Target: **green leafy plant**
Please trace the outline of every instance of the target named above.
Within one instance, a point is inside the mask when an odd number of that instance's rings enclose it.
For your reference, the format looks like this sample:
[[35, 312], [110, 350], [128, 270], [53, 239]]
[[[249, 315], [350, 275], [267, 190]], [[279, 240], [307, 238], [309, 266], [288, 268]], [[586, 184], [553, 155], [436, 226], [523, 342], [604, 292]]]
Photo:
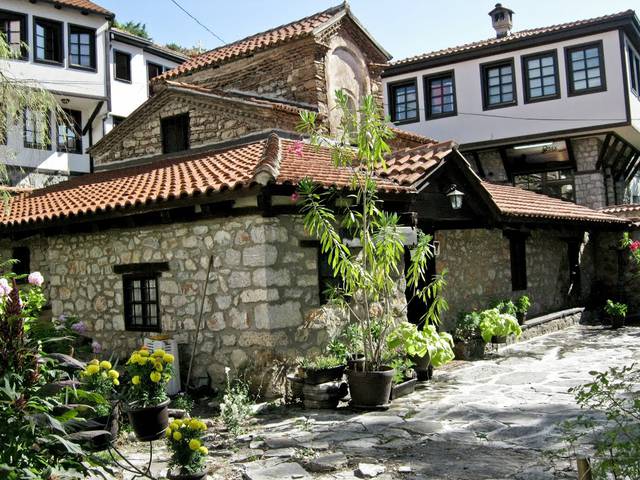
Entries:
[[458, 318], [453, 334], [453, 338], [458, 341], [467, 342], [477, 338], [481, 338], [480, 324], [482, 319], [480, 313], [474, 311], [469, 313], [463, 314]]
[[608, 299], [604, 307], [605, 312], [612, 317], [621, 319], [625, 318], [627, 313], [628, 307], [626, 304], [618, 302]]
[[515, 305], [516, 309], [516, 312], [522, 314], [526, 314], [530, 308], [531, 306], [531, 302], [530, 297], [526, 295], [521, 295], [517, 300]]
[[147, 30], [146, 25], [141, 22], [128, 21], [124, 23], [121, 23], [117, 21], [114, 21], [113, 24], [114, 27], [134, 35], [151, 41], [152, 39], [150, 35]]
[[185, 410], [187, 413], [191, 413], [195, 407], [195, 401], [188, 393], [183, 393], [178, 395], [171, 400], [171, 406], [172, 408]]
[[413, 364], [410, 360], [405, 357], [395, 357], [397, 358], [388, 359], [387, 362], [394, 370], [393, 383], [397, 385], [410, 380], [415, 377], [415, 373], [413, 369]]
[[126, 369], [129, 379], [126, 395], [130, 405], [136, 408], [145, 408], [159, 405], [168, 399], [166, 391], [166, 386], [172, 375], [174, 356], [158, 349], [151, 353], [144, 347], [133, 352], [126, 364]]
[[252, 400], [249, 393], [249, 387], [247, 383], [238, 377], [232, 381], [229, 374], [231, 370], [225, 366], [226, 384], [225, 391], [222, 402], [220, 405], [221, 417], [226, 427], [231, 434], [235, 436], [240, 434], [244, 431], [246, 422], [253, 413], [252, 406]]
[[177, 473], [185, 475], [201, 473], [204, 469], [206, 459], [208, 455], [208, 450], [203, 444], [203, 435], [207, 428], [206, 424], [199, 419], [195, 418], [183, 420], [177, 419], [170, 423], [169, 427], [166, 432], [167, 445], [171, 453], [171, 458], [169, 464], [173, 469], [178, 469]]
[[493, 308], [481, 312], [480, 315], [481, 318], [479, 326], [482, 338], [487, 343], [491, 342], [492, 337], [496, 337], [507, 336], [513, 334], [518, 337], [522, 334], [522, 330], [517, 320], [513, 315], [500, 312], [497, 308]]
[[392, 351], [402, 351], [410, 357], [429, 358], [429, 364], [435, 367], [439, 367], [453, 360], [455, 356], [453, 350], [453, 339], [449, 333], [445, 332], [438, 332], [434, 325], [426, 324], [423, 329], [419, 329], [413, 324], [403, 321], [390, 333], [387, 339], [387, 347]]
[[329, 369], [345, 365], [345, 356], [337, 356], [330, 354], [326, 355], [321, 355], [311, 358], [307, 358], [303, 359], [300, 366], [305, 370], [309, 371], [312, 370], [322, 370]]
[[119, 379], [119, 372], [112, 368], [112, 364], [106, 360], [100, 361], [97, 359], [92, 359], [80, 374], [84, 390], [98, 395], [97, 400], [92, 405], [95, 411], [95, 416], [103, 416], [108, 415], [111, 411], [110, 401], [115, 397], [116, 389], [120, 384]]
[[492, 308], [497, 309], [500, 313], [512, 315], [516, 315], [517, 309], [516, 305], [514, 304], [512, 300], [503, 300], [496, 303]]

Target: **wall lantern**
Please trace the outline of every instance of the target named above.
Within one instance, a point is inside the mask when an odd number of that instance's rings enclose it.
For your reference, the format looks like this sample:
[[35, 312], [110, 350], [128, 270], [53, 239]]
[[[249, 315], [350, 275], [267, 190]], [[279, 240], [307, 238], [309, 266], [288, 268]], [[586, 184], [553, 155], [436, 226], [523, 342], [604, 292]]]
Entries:
[[462, 208], [463, 199], [465, 194], [457, 189], [457, 185], [451, 185], [449, 191], [446, 195], [450, 202], [453, 210], [458, 210]]

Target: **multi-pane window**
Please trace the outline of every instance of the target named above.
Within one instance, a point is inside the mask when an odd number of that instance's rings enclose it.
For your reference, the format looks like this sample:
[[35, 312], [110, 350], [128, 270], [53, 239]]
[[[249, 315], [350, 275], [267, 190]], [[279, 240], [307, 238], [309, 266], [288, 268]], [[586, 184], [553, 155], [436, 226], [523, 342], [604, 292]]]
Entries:
[[130, 274], [123, 276], [125, 325], [125, 330], [140, 331], [161, 331], [158, 286], [158, 275], [154, 273], [141, 273], [139, 274]]
[[127, 53], [119, 51], [114, 51], [115, 77], [118, 80], [127, 82], [131, 82], [131, 55]]
[[561, 170], [531, 173], [514, 175], [514, 185], [525, 189], [557, 198], [574, 202], [575, 200], [574, 175], [573, 170]]
[[57, 148], [59, 152], [75, 153], [82, 154], [82, 143], [81, 124], [82, 126], [81, 112], [73, 110], [64, 110], [65, 116], [61, 115], [57, 123]]
[[161, 119], [161, 128], [163, 148], [163, 153], [169, 153], [183, 151], [189, 149], [189, 114], [187, 113]]
[[453, 74], [446, 74], [433, 77], [426, 77], [425, 84], [427, 103], [427, 117], [431, 118], [450, 115], [454, 115], [456, 111], [455, 98], [455, 90]]
[[96, 68], [95, 41], [95, 30], [69, 25], [69, 57], [71, 66], [90, 68]]
[[484, 98], [485, 108], [493, 108], [512, 105], [516, 104], [516, 95], [514, 73], [513, 62], [510, 61], [501, 63], [483, 66]]
[[36, 61], [62, 63], [63, 61], [63, 27], [62, 23], [43, 19], [35, 19], [34, 24], [34, 49]]
[[602, 47], [600, 43], [566, 49], [569, 90], [571, 94], [587, 93], [604, 90], [605, 86], [605, 79], [603, 63]]
[[417, 84], [414, 79], [412, 81], [399, 84], [394, 84], [389, 86], [390, 111], [391, 120], [394, 122], [406, 122], [417, 121], [419, 117], [418, 112]]
[[27, 50], [23, 47], [27, 40], [26, 35], [26, 16], [23, 15], [5, 11], [0, 11], [0, 31], [3, 35], [5, 40], [13, 53], [20, 58], [25, 59], [27, 55]]
[[40, 111], [33, 111], [29, 109], [25, 109], [23, 113], [24, 127], [24, 145], [26, 148], [43, 149], [48, 149], [50, 144], [49, 125], [49, 117], [48, 113]]
[[557, 62], [555, 52], [526, 57], [523, 57], [523, 64], [525, 88], [525, 97], [527, 101], [532, 101], [559, 98], [559, 86]]

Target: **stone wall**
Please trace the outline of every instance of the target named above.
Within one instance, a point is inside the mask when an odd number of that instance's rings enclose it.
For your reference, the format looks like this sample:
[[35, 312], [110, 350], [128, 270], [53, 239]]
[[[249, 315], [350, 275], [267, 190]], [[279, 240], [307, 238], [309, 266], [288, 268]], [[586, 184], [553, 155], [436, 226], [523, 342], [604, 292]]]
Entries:
[[599, 209], [604, 208], [607, 204], [607, 199], [603, 172], [600, 170], [596, 170], [596, 166], [601, 146], [601, 140], [596, 137], [589, 137], [570, 140], [574, 158], [575, 158], [577, 169], [575, 173], [575, 187], [576, 203], [582, 205], [595, 209]]
[[448, 269], [448, 283], [444, 295], [451, 307], [446, 316], [446, 327], [452, 327], [460, 313], [487, 308], [494, 300], [515, 299], [526, 292], [532, 300], [531, 315], [536, 315], [583, 303], [589, 295], [594, 271], [593, 264], [592, 246], [587, 234], [583, 247], [581, 267], [581, 280], [582, 290], [578, 296], [569, 295], [569, 274], [568, 247], [564, 236], [559, 232], [543, 230], [533, 230], [526, 243], [528, 290], [512, 292], [509, 241], [500, 230], [473, 229], [441, 231], [436, 232], [435, 239], [440, 242], [440, 252], [435, 262], [438, 272]]
[[485, 174], [485, 178], [490, 181], [501, 182], [506, 182], [508, 179], [504, 166], [502, 158], [499, 151], [495, 150], [491, 151], [486, 151], [478, 152], [478, 159], [483, 168]]

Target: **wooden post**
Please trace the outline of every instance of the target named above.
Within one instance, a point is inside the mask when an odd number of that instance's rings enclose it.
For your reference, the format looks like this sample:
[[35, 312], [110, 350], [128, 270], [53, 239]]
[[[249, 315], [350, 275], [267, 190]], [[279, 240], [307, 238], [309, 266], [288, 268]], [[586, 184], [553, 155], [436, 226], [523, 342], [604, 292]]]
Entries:
[[592, 480], [592, 473], [590, 463], [588, 458], [581, 457], [577, 458], [578, 480]]

